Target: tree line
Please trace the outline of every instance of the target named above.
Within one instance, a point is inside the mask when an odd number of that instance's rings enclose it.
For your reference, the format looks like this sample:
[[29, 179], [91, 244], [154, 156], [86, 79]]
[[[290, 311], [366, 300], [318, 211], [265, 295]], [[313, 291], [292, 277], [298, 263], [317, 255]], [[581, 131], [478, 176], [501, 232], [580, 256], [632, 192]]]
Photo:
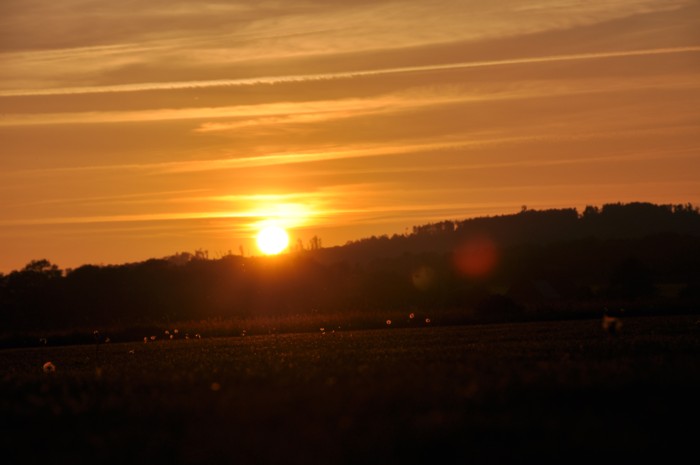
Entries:
[[700, 302], [700, 212], [690, 205], [617, 204], [586, 208], [580, 215], [575, 209], [534, 211], [525, 208], [518, 214], [429, 224], [413, 228], [410, 234], [369, 238], [332, 248], [310, 248], [275, 257], [246, 257], [230, 254], [213, 260], [203, 251], [121, 265], [86, 265], [67, 271], [45, 259], [33, 260], [22, 269], [0, 276], [0, 323], [6, 332], [45, 329], [64, 329], [104, 325], [124, 326], [236, 317], [242, 318], [356, 312], [376, 313], [388, 310], [461, 313], [466, 321], [498, 321], [579, 314], [609, 306], [660, 311], [697, 309]]

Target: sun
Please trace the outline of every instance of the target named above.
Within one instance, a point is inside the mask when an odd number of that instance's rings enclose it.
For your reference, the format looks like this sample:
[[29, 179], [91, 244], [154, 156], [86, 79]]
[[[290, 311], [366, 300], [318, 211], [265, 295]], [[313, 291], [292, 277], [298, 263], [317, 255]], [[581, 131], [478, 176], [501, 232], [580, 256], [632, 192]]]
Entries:
[[267, 255], [275, 255], [280, 253], [286, 249], [289, 244], [289, 236], [285, 229], [276, 225], [268, 225], [259, 231], [256, 238], [258, 247], [260, 251]]

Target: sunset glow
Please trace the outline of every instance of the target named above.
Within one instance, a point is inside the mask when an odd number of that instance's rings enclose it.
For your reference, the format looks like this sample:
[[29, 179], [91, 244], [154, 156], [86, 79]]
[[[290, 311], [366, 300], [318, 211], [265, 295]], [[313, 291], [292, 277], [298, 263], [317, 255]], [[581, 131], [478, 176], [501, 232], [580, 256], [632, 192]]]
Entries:
[[224, 2], [182, 0], [150, 3], [135, 11], [130, 3], [39, 0], [31, 3], [10, 0], [0, 7], [0, 273], [20, 268], [32, 259], [47, 258], [63, 267], [129, 262], [200, 249], [216, 254], [235, 249], [257, 255], [256, 233], [270, 219], [304, 243], [317, 235], [327, 247], [373, 235], [402, 234], [416, 224], [518, 212], [524, 204], [531, 208], [577, 207], [636, 201], [700, 204], [700, 4], [697, 0], [541, 1], [536, 2], [471, 0], [344, 2], [319, 1], [262, 3], [244, 0]]

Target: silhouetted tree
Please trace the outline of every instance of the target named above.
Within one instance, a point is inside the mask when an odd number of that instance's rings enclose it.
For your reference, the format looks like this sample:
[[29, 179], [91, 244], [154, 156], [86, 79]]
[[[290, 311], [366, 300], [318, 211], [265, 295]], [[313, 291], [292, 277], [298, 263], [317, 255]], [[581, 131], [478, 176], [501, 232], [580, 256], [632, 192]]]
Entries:
[[313, 251], [318, 250], [322, 248], [322, 242], [320, 238], [318, 236], [314, 235], [309, 241], [309, 250]]

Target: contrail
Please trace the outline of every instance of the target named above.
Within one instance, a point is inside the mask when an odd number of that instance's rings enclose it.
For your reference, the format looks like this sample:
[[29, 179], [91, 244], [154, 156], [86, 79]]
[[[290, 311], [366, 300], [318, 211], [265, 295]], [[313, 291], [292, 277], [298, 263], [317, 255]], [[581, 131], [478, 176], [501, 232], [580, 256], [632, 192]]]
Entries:
[[135, 92], [157, 90], [175, 90], [180, 89], [237, 86], [250, 86], [254, 85], [325, 80], [346, 79], [369, 76], [376, 76], [427, 71], [437, 71], [525, 64], [587, 60], [626, 57], [672, 54], [700, 52], [700, 46], [693, 45], [681, 47], [648, 49], [640, 50], [584, 53], [485, 61], [451, 63], [447, 64], [401, 67], [343, 72], [278, 76], [239, 79], [144, 83], [101, 86], [72, 87], [49, 89], [24, 89], [0, 91], [0, 97], [110, 93]]

